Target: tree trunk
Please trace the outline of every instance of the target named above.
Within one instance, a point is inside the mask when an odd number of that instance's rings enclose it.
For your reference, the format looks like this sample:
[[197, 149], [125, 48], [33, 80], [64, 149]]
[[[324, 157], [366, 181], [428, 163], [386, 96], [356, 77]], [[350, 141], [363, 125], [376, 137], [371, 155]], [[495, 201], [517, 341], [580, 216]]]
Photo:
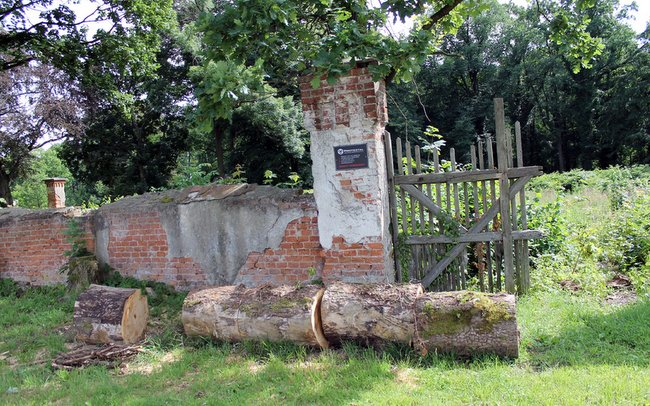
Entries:
[[207, 289], [191, 293], [184, 302], [182, 320], [187, 335], [210, 337], [231, 341], [250, 339], [292, 342], [327, 348], [329, 343], [336, 344], [346, 341], [381, 347], [388, 342], [411, 344], [424, 353], [431, 351], [446, 352], [464, 356], [488, 353], [511, 357], [518, 356], [518, 333], [515, 314], [514, 295], [502, 294], [494, 295], [468, 291], [437, 293], [423, 293], [421, 285], [368, 285], [335, 283], [324, 289], [313, 286], [297, 288], [293, 286], [246, 288], [242, 286], [229, 286]]
[[458, 292], [430, 293], [420, 296], [416, 301], [416, 346], [424, 353], [431, 351], [445, 352], [463, 356], [482, 354], [494, 354], [506, 357], [517, 357], [519, 337], [515, 312], [515, 296], [508, 294], [496, 294], [492, 295], [478, 292], [462, 291]]
[[225, 164], [224, 149], [224, 126], [223, 120], [219, 119], [213, 122], [213, 132], [215, 143], [215, 150], [218, 170], [219, 172], [219, 176], [224, 177], [226, 176]]
[[324, 289], [312, 285], [304, 287], [286, 286], [272, 287], [268, 285], [254, 288], [246, 288], [241, 285], [211, 288], [190, 293], [185, 300], [183, 305], [182, 320], [186, 334], [190, 336], [200, 336], [232, 341], [241, 341], [247, 339], [278, 341], [288, 341], [327, 349], [329, 345], [322, 333], [320, 315], [320, 304]]
[[5, 173], [0, 170], [0, 198], [3, 198], [8, 206], [13, 206], [13, 199], [10, 188], [10, 178]]
[[137, 342], [143, 338], [147, 323], [148, 313], [147, 297], [141, 295], [140, 289], [131, 289], [119, 288], [96, 285], [91, 285], [88, 289], [80, 295], [75, 304], [73, 323], [77, 333], [76, 338], [82, 341], [95, 344], [104, 343], [123, 342], [129, 344]]
[[338, 344], [343, 341], [352, 341], [367, 345], [381, 346], [386, 342], [399, 342], [410, 344], [415, 336], [415, 299], [423, 293], [422, 285], [392, 285], [374, 284], [370, 285], [335, 283], [327, 287], [321, 306], [323, 330], [328, 341]]

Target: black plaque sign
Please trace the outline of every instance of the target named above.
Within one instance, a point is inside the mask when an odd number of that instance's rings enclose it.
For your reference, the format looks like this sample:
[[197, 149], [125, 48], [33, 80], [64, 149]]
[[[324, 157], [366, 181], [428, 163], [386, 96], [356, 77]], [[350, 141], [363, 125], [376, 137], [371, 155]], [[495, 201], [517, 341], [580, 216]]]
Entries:
[[368, 161], [367, 144], [356, 144], [354, 145], [335, 146], [334, 150], [336, 170], [344, 170], [364, 168], [368, 168]]

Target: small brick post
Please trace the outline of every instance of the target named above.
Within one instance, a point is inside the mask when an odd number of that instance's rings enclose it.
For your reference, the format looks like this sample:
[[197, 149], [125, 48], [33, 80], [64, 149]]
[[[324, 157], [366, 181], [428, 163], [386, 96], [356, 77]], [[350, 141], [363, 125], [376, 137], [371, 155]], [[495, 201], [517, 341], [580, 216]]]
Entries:
[[[302, 77], [300, 86], [305, 127], [311, 133], [311, 151], [315, 198], [318, 212], [318, 230], [325, 260], [322, 277], [324, 281], [338, 280], [363, 283], [390, 282], [394, 281], [394, 269], [391, 257], [392, 247], [389, 229], [390, 219], [388, 200], [388, 192], [383, 134], [387, 120], [385, 85], [383, 81], [375, 82], [367, 66], [376, 62], [363, 62], [332, 84], [323, 79], [319, 88], [313, 88], [310, 83], [313, 76]], [[367, 165], [363, 162], [341, 169], [336, 168], [336, 154], [346, 154], [345, 150], [355, 150], [367, 148]]]
[[64, 186], [67, 180], [68, 179], [62, 178], [49, 178], [44, 180], [47, 190], [48, 208], [62, 208], [66, 207], [65, 198], [65, 191]]

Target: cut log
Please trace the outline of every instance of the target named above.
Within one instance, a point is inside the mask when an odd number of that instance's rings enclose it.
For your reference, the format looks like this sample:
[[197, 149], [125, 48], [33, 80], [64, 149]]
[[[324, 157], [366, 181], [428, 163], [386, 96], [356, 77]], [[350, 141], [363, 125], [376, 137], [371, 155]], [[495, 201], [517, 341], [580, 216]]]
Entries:
[[478, 292], [460, 291], [458, 292], [428, 293], [421, 296], [416, 300], [416, 345], [422, 352], [435, 351], [455, 354], [461, 356], [469, 356], [481, 354], [495, 354], [501, 356], [514, 358], [518, 356], [519, 333], [517, 327], [514, 294], [487, 294]]
[[329, 344], [322, 333], [320, 315], [320, 305], [324, 289], [313, 285], [301, 287], [291, 286], [281, 286], [277, 287], [265, 286], [249, 288], [240, 285], [219, 287], [196, 291], [189, 294], [183, 303], [182, 321], [187, 335], [209, 337], [229, 341], [256, 340], [287, 341], [328, 349]]
[[391, 285], [377, 284], [369, 285], [336, 283], [328, 286], [325, 292], [321, 306], [321, 312], [324, 334], [328, 341], [338, 344], [343, 341], [351, 341], [367, 345], [380, 346], [389, 341], [410, 344], [415, 336], [415, 299], [422, 294], [422, 286], [418, 284], [406, 285]]
[[113, 343], [124, 343], [129, 344], [137, 342], [143, 338], [147, 323], [148, 313], [147, 297], [141, 294], [140, 289], [131, 289], [110, 287], [97, 285], [92, 285], [80, 295], [75, 304], [73, 322], [76, 332], [76, 339], [92, 344]]

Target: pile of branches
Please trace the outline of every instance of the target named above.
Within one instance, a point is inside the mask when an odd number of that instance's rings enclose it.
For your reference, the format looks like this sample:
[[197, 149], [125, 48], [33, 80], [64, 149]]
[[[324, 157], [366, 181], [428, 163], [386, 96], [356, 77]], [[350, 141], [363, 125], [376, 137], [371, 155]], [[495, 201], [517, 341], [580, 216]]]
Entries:
[[67, 353], [61, 354], [54, 359], [52, 363], [52, 368], [70, 370], [91, 365], [102, 365], [108, 368], [114, 368], [143, 351], [142, 347], [138, 345], [120, 345], [111, 343], [102, 347], [90, 346], [85, 346]]

